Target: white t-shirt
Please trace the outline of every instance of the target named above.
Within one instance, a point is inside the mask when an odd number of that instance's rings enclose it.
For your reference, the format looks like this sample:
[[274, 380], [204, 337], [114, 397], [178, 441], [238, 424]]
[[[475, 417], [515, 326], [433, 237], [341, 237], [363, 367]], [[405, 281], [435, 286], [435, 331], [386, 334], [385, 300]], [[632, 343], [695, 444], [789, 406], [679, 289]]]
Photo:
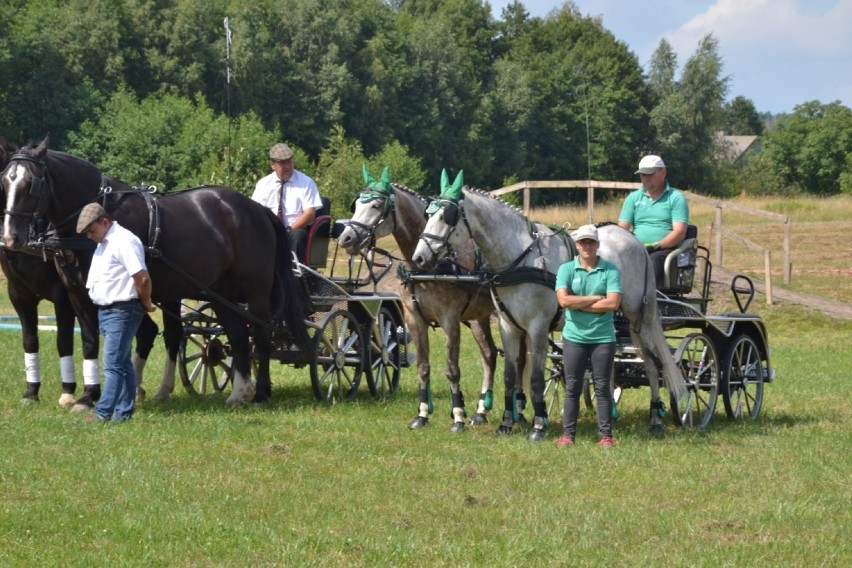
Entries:
[[137, 236], [113, 221], [104, 238], [95, 250], [86, 283], [86, 287], [94, 304], [103, 305], [139, 298], [132, 275], [146, 269], [143, 245]]
[[[323, 205], [315, 182], [307, 175], [294, 169], [291, 178], [284, 185], [284, 223], [287, 227], [303, 213], [305, 209], [311, 208], [318, 209]], [[272, 172], [257, 182], [255, 189], [252, 195], [252, 199], [269, 208], [274, 214], [278, 215], [281, 197], [281, 185], [276, 173]]]

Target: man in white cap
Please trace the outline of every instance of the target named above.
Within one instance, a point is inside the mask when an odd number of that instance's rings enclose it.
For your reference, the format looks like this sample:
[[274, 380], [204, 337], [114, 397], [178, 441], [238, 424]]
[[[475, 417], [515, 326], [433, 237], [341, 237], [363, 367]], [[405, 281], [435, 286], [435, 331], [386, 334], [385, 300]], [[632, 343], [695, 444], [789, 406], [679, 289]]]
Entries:
[[640, 176], [642, 186], [629, 194], [624, 203], [617, 223], [624, 228], [633, 231], [649, 252], [655, 272], [657, 287], [661, 287], [664, 280], [664, 265], [666, 256], [685, 239], [689, 218], [688, 203], [683, 193], [668, 185], [666, 167], [661, 157], [656, 155], [647, 155], [641, 159], [636, 173]]
[[155, 309], [151, 301], [152, 284], [146, 268], [143, 245], [137, 236], [110, 219], [100, 204], [92, 202], [83, 208], [78, 218], [76, 230], [97, 243], [86, 283], [89, 295], [98, 308], [99, 331], [103, 337], [103, 363], [104, 379], [102, 393], [91, 415], [85, 420], [90, 422], [105, 421], [121, 422], [130, 419], [135, 411], [136, 377], [131, 356], [132, 341], [142, 321], [145, 312], [151, 312]]
[[287, 229], [290, 245], [300, 262], [304, 262], [304, 256], [307, 244], [307, 229], [314, 220], [318, 209], [323, 205], [315, 182], [307, 175], [295, 169], [293, 162], [293, 152], [287, 144], [280, 143], [273, 146], [269, 152], [270, 167], [274, 171], [258, 181], [251, 198], [267, 207], [275, 213]]

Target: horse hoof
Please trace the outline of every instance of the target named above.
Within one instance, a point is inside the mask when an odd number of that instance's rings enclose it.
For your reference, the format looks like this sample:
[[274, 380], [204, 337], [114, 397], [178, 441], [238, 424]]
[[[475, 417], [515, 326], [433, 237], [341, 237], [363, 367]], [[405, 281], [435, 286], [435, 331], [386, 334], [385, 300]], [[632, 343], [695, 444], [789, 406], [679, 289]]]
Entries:
[[542, 428], [533, 428], [530, 432], [527, 438], [529, 441], [536, 442], [541, 441], [545, 439], [547, 435], [547, 431]]
[[665, 428], [665, 425], [661, 423], [657, 423], [659, 424], [651, 424], [649, 427], [649, 432], [653, 434], [658, 434], [664, 432]]
[[454, 422], [450, 429], [451, 434], [452, 433], [461, 433], [465, 432], [466, 428], [464, 422]]
[[504, 436], [513, 434], [513, 428], [512, 426], [508, 426], [504, 424], [501, 424], [498, 428], [496, 432], [498, 435], [502, 435]]
[[63, 393], [60, 397], [58, 401], [58, 405], [62, 408], [66, 410], [70, 410], [74, 406], [75, 400], [73, 394], [69, 393]]
[[409, 429], [413, 430], [421, 428], [428, 426], [428, 417], [417, 416], [409, 425]]
[[26, 395], [21, 398], [21, 401], [20, 401], [22, 405], [27, 405], [36, 403], [40, 402], [38, 395]]
[[482, 413], [475, 413], [470, 420], [470, 425], [475, 426], [487, 424], [488, 420], [486, 415]]
[[137, 386], [136, 393], [136, 402], [139, 403], [144, 402], [146, 398], [147, 394], [146, 390], [144, 388], [138, 387]]
[[161, 402], [169, 399], [170, 395], [170, 393], [166, 391], [159, 391], [156, 393], [151, 397], [152, 401], [159, 402]]

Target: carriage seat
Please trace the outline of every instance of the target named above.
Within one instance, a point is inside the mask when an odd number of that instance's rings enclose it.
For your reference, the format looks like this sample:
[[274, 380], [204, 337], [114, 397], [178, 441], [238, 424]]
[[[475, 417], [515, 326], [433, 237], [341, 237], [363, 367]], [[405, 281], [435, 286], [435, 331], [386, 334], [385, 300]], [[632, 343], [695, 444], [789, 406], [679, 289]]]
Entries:
[[305, 258], [301, 259], [302, 263], [314, 269], [326, 267], [331, 229], [332, 226], [330, 214], [331, 210], [331, 204], [329, 198], [321, 196], [322, 205], [316, 212], [315, 218], [311, 225], [307, 228], [308, 237], [305, 252]]
[[664, 266], [664, 284], [659, 288], [661, 292], [668, 294], [688, 294], [692, 291], [695, 274], [698, 243], [697, 234], [697, 226], [689, 224], [687, 228], [685, 239], [679, 246], [667, 255]]

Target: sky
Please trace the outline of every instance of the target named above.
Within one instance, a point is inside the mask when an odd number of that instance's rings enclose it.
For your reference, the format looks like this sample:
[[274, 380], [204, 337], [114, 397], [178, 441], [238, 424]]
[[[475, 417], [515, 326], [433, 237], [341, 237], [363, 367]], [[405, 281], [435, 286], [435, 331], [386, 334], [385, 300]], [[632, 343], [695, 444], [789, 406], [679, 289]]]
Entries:
[[[797, 105], [817, 99], [824, 104], [838, 100], [847, 107], [852, 107], [852, 0], [643, 0], [573, 0], [583, 16], [601, 17], [603, 26], [633, 51], [646, 71], [650, 58], [663, 37], [673, 46], [678, 58], [678, 78], [684, 64], [695, 52], [701, 38], [711, 32], [717, 40], [725, 75], [730, 78], [727, 100], [740, 96], [750, 99], [759, 113], [790, 113]], [[563, 0], [521, 0], [531, 16], [542, 17], [563, 5]], [[489, 0], [495, 17], [499, 18], [502, 10], [511, 0]]]

